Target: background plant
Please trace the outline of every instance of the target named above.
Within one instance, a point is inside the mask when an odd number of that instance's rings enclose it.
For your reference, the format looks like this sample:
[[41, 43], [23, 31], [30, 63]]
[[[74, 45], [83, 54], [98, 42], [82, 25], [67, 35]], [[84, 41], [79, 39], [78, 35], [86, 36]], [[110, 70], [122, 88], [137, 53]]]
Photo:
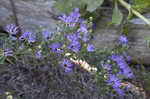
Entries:
[[[13, 64], [16, 62], [27, 64], [34, 66], [49, 64], [54, 67], [61, 68], [66, 72], [72, 72], [73, 64], [72, 60], [70, 59], [77, 60], [82, 60], [87, 61], [88, 64], [92, 67], [94, 67], [98, 69], [93, 71], [93, 75], [96, 77], [95, 82], [95, 83], [99, 85], [99, 87], [102, 92], [103, 93], [111, 89], [113, 89], [118, 92], [118, 93], [121, 97], [124, 93], [124, 90], [128, 89], [128, 86], [122, 86], [122, 80], [126, 78], [132, 78], [133, 74], [132, 73], [128, 67], [126, 61], [125, 63], [124, 57], [128, 59], [127, 57], [128, 57], [126, 53], [125, 53], [127, 46], [127, 39], [125, 36], [121, 35], [119, 39], [121, 41], [120, 42], [113, 52], [112, 54], [112, 51], [100, 51], [96, 50], [93, 44], [90, 44], [90, 40], [92, 39], [92, 22], [93, 18], [91, 16], [89, 19], [85, 20], [82, 19], [78, 8], [75, 8], [69, 15], [63, 14], [59, 18], [60, 20], [55, 31], [51, 32], [45, 28], [44, 29], [44, 25], [41, 24], [41, 30], [40, 32], [35, 34], [30, 30], [23, 30], [23, 28], [21, 33], [22, 33], [20, 37], [16, 36], [18, 32], [18, 27], [12, 24], [6, 26], [6, 31], [9, 32], [9, 36], [6, 40], [6, 43], [2, 46], [1, 47], [1, 64], [3, 64], [8, 61], [9, 63]], [[118, 83], [113, 83], [116, 82]]]

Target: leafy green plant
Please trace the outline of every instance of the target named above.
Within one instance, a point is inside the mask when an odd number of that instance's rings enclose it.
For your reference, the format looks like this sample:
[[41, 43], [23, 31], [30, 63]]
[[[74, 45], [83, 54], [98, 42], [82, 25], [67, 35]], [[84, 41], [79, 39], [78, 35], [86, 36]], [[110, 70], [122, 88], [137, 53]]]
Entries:
[[26, 30], [22, 31], [22, 33], [20, 37], [14, 36], [16, 35], [18, 31], [18, 27], [12, 24], [6, 26], [6, 30], [9, 34], [9, 37], [5, 40], [7, 40], [6, 45], [1, 47], [0, 56], [3, 58], [1, 58], [3, 65], [7, 61], [11, 64], [16, 63], [20, 63], [32, 66], [37, 66], [42, 65], [49, 64], [54, 67], [63, 69], [66, 73], [73, 72], [73, 60], [83, 60], [87, 62], [90, 66], [96, 68], [96, 69], [91, 71], [93, 75], [94, 77], [95, 75], [95, 84], [99, 85], [100, 90], [104, 93], [107, 91], [111, 90], [115, 90], [120, 96], [124, 95], [124, 91], [128, 90], [129, 85], [124, 85], [123, 86], [122, 81], [125, 77], [126, 79], [134, 77], [133, 76], [133, 75], [127, 64], [125, 60], [129, 61], [130, 60], [129, 56], [124, 52], [126, 52], [128, 47], [127, 44], [127, 39], [126, 37], [122, 35], [119, 37], [119, 41], [120, 41], [114, 50], [114, 51], [107, 50], [101, 51], [97, 50], [94, 46], [94, 45], [89, 42], [92, 38], [92, 22], [93, 18], [91, 16], [89, 19], [85, 20], [82, 19], [78, 8], [75, 8], [73, 12], [72, 12], [68, 15], [64, 14], [58, 18], [61, 20], [58, 23], [56, 30], [53, 32], [48, 30], [44, 28], [44, 25], [41, 25], [41, 30], [39, 33], [35, 34], [28, 30]]

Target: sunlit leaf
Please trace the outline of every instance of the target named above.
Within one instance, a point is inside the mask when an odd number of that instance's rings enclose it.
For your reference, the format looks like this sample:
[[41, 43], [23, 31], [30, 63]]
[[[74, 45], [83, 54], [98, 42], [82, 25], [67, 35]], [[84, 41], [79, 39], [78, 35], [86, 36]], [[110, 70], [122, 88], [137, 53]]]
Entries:
[[100, 6], [101, 6], [101, 4], [105, 1], [103, 0], [84, 0], [82, 1], [86, 2], [87, 6], [87, 11], [93, 12], [95, 10]]
[[115, 3], [115, 7], [113, 11], [112, 19], [112, 23], [117, 24], [115, 25], [119, 25], [121, 22], [123, 18], [123, 15], [118, 8], [118, 5], [116, 1]]

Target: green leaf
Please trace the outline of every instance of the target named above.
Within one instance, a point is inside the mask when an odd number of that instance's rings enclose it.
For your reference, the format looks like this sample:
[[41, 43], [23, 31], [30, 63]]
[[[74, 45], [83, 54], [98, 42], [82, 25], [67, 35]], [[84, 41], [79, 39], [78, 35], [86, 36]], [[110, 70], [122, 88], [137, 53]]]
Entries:
[[82, 1], [83, 0], [57, 0], [54, 6], [58, 11], [60, 14], [63, 13], [68, 13], [74, 10], [74, 8], [78, 7], [79, 8], [80, 8], [85, 5], [84, 4]]
[[112, 23], [117, 24], [115, 25], [120, 25], [121, 22], [123, 18], [123, 15], [118, 8], [118, 5], [116, 1], [115, 3], [115, 7], [113, 11], [112, 19]]
[[6, 57], [4, 56], [0, 56], [0, 64], [4, 64]]
[[98, 8], [104, 1], [105, 0], [83, 0], [87, 5], [87, 11], [92, 12]]
[[148, 12], [150, 7], [150, 0], [134, 0], [132, 3], [132, 8], [136, 10], [141, 13], [146, 12]]

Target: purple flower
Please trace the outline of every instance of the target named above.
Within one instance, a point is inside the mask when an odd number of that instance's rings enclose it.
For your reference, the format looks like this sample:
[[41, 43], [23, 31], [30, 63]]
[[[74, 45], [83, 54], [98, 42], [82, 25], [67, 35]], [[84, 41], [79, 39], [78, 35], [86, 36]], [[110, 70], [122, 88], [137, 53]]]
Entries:
[[43, 30], [42, 32], [42, 36], [44, 39], [48, 39], [51, 35], [51, 33], [47, 30]]
[[68, 33], [67, 38], [70, 42], [75, 41], [77, 41], [78, 37], [77, 35], [73, 34], [69, 34]]
[[130, 69], [126, 68], [127, 69], [124, 69], [123, 73], [126, 79], [127, 78], [132, 78], [133, 76], [133, 74]]
[[64, 58], [61, 63], [61, 66], [64, 68], [65, 72], [69, 72], [73, 70], [71, 68], [72, 66], [72, 62], [69, 60], [65, 58]]
[[127, 40], [126, 36], [122, 35], [121, 34], [119, 38], [121, 45], [123, 45], [127, 46]]
[[67, 16], [64, 14], [60, 17], [58, 18], [63, 21], [66, 25], [66, 26], [70, 27], [74, 27], [75, 25], [75, 23], [72, 17], [71, 16]]
[[119, 96], [123, 96], [125, 91], [122, 89], [118, 89], [117, 92]]
[[126, 68], [126, 63], [124, 59], [120, 56], [116, 54], [113, 54], [111, 57], [112, 60], [116, 62], [117, 62], [118, 67], [122, 69]]
[[73, 13], [72, 11], [70, 14], [70, 15], [75, 21], [76, 23], [78, 21], [80, 16], [79, 9], [80, 8], [75, 8]]
[[18, 27], [17, 27], [13, 24], [8, 25], [6, 27], [6, 31], [11, 34], [16, 34], [18, 31]]
[[127, 60], [128, 61], [132, 60], [131, 59], [130, 56], [128, 56], [126, 52], [123, 52], [123, 54]]
[[77, 31], [77, 32], [88, 33], [88, 30], [85, 24], [82, 22], [80, 25], [80, 27]]
[[95, 46], [92, 44], [88, 44], [87, 46], [87, 50], [88, 52], [92, 52], [95, 51]]
[[121, 96], [125, 95], [124, 94], [125, 89], [120, 87], [122, 86], [122, 84], [120, 79], [116, 76], [113, 74], [107, 74], [107, 76], [108, 78], [104, 81], [107, 82], [108, 85], [112, 86], [112, 87], [116, 92], [117, 90], [117, 93]]
[[58, 42], [54, 42], [56, 43], [53, 43], [49, 46], [51, 51], [54, 52], [59, 52], [60, 47], [61, 49], [61, 44]]
[[92, 24], [91, 29], [94, 30], [95, 26], [95, 24]]
[[77, 53], [79, 51], [80, 47], [80, 42], [78, 41], [72, 41], [68, 47], [66, 47]]
[[41, 51], [38, 51], [38, 53], [37, 51], [35, 55], [37, 59], [40, 59], [41, 55]]
[[27, 38], [27, 34], [25, 30], [24, 30], [20, 33], [22, 33], [20, 37], [18, 38], [21, 40], [25, 40]]
[[75, 25], [78, 21], [80, 16], [79, 12], [79, 8], [75, 8], [74, 12], [71, 12], [69, 16], [66, 16], [66, 14], [64, 14], [58, 18], [61, 20], [66, 24], [66, 26], [70, 27], [74, 27]]
[[107, 71], [111, 70], [112, 68], [112, 66], [110, 64], [106, 63], [104, 64], [102, 64], [102, 68]]
[[31, 31], [27, 30], [26, 31], [22, 31], [22, 34], [19, 39], [24, 40], [25, 39], [30, 43], [34, 43], [35, 41], [35, 36]]
[[[120, 71], [119, 69], [121, 75], [122, 73], [125, 77], [126, 78], [132, 78], [133, 76], [133, 74], [127, 66], [127, 65], [124, 59], [120, 56], [116, 54], [113, 54], [111, 57], [112, 60], [116, 62], [118, 67], [119, 67]], [[122, 71], [122, 72], [121, 73], [121, 71]]]
[[0, 53], [0, 55], [5, 56], [13, 56], [12, 52], [14, 52], [12, 50], [4, 49], [2, 53]]
[[90, 40], [90, 34], [88, 33], [83, 33], [83, 34], [82, 38], [81, 38], [83, 42], [88, 42], [86, 41]]
[[34, 43], [35, 41], [35, 35], [30, 31], [29, 30], [27, 36], [28, 34], [28, 42], [30, 43]]

